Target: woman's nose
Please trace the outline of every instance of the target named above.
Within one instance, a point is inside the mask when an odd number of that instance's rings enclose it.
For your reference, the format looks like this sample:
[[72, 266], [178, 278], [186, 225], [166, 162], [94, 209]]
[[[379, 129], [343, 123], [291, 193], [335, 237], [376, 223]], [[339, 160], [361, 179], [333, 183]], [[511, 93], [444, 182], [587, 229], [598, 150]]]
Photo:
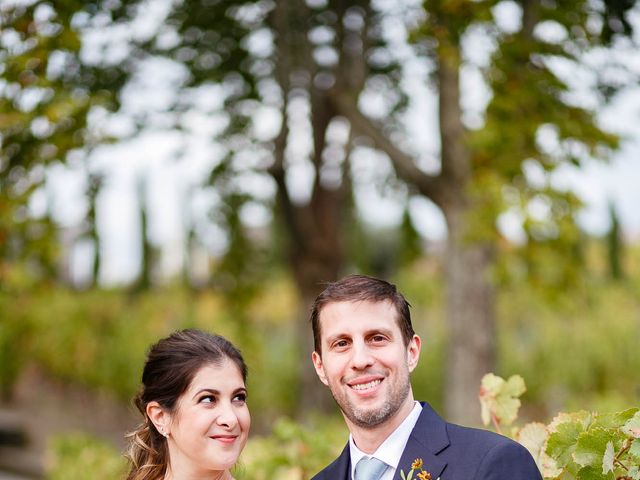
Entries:
[[230, 403], [226, 403], [220, 406], [219, 414], [216, 420], [216, 424], [230, 428], [234, 428], [237, 423], [238, 423], [237, 416], [233, 407]]

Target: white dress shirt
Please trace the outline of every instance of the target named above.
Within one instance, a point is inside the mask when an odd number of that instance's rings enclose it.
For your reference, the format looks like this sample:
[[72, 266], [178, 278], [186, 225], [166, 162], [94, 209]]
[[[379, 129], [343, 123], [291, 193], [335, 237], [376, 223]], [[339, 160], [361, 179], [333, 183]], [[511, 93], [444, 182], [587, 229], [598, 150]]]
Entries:
[[[355, 466], [362, 457], [367, 456], [372, 456], [384, 462], [389, 466], [383, 475], [380, 480], [392, 480], [394, 476], [406, 444], [422, 410], [421, 404], [416, 401], [413, 409], [404, 420], [378, 448], [372, 455], [368, 455], [361, 451], [356, 445], [351, 435], [349, 435], [349, 439], [351, 466], [351, 479], [353, 480], [354, 476]], [[411, 464], [403, 467], [406, 473], [411, 468]]]

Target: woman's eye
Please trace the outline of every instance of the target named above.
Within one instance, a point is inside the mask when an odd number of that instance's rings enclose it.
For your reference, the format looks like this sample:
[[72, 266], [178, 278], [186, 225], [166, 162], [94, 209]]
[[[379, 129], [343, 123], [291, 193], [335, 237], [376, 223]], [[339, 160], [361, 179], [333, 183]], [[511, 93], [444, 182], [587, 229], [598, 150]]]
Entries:
[[234, 401], [245, 403], [247, 398], [246, 392], [241, 394], [237, 394], [234, 398]]
[[214, 403], [215, 401], [215, 397], [211, 395], [208, 395], [204, 396], [199, 399], [199, 403]]

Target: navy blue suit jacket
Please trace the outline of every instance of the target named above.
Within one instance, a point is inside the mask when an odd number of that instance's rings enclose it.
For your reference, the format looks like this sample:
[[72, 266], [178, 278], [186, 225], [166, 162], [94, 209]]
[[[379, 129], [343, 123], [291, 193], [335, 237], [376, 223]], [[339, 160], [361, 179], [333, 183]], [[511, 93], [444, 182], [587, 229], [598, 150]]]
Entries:
[[[488, 431], [464, 427], [446, 422], [425, 402], [422, 412], [410, 436], [397, 468], [394, 480], [400, 480], [400, 469], [408, 473], [414, 460], [420, 458], [424, 461], [423, 468], [431, 474], [432, 480], [515, 480], [542, 480], [541, 475], [531, 455], [522, 445], [501, 435]], [[348, 443], [340, 456], [331, 464], [316, 475], [312, 480], [350, 480], [350, 453]]]

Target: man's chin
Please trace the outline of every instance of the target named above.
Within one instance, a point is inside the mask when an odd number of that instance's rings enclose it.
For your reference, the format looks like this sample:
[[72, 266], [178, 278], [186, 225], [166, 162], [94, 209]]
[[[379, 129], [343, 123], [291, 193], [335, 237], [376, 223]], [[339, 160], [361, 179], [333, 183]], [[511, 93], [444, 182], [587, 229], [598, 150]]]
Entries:
[[353, 409], [347, 414], [347, 418], [353, 423], [362, 428], [366, 428], [371, 429], [376, 427], [388, 420], [390, 417], [391, 412], [383, 406], [382, 408], [360, 409]]

